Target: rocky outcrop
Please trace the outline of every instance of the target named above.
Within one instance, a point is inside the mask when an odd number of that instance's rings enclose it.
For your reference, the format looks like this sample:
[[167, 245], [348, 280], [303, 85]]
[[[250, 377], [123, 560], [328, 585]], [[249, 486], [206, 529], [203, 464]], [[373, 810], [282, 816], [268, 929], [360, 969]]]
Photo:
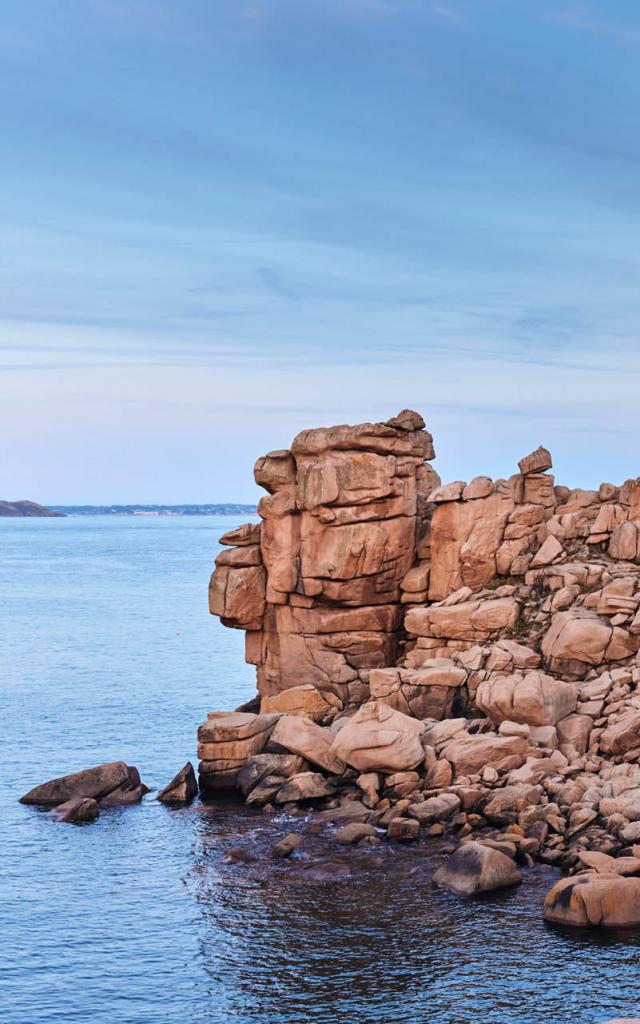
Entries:
[[[618, 880], [634, 869], [640, 835], [640, 478], [591, 490], [555, 485], [548, 449], [539, 448], [519, 461], [520, 472], [496, 482], [485, 476], [442, 484], [430, 464], [435, 451], [420, 415], [407, 411], [383, 423], [303, 431], [290, 446], [257, 460], [254, 478], [268, 492], [258, 505], [261, 521], [227, 533], [211, 582], [211, 609], [229, 625], [246, 630], [246, 660], [256, 665], [259, 713], [215, 713], [200, 731], [201, 780], [206, 788], [238, 786], [249, 802], [268, 807], [310, 805], [335, 823], [367, 823], [397, 841], [444, 834], [455, 839], [471, 863], [476, 842], [474, 887], [495, 852], [510, 860], [505, 877], [536, 860], [561, 867], [581, 881], [574, 897], [581, 902], [603, 862]], [[611, 859], [590, 862], [585, 854]]]
[[21, 803], [45, 806], [57, 806], [72, 800], [83, 798], [91, 798], [95, 800], [103, 800], [109, 795], [130, 785], [139, 786], [140, 782], [137, 770], [120, 761], [99, 765], [95, 767], [54, 779], [36, 786], [19, 799]]
[[22, 500], [10, 502], [2, 500], [0, 503], [0, 517], [64, 517], [64, 513], [50, 509], [35, 502], [28, 500]]

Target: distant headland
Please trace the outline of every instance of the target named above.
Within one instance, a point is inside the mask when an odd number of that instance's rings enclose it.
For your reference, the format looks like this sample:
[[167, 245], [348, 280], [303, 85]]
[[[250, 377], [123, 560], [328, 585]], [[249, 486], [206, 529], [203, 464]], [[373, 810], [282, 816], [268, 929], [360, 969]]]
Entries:
[[65, 512], [61, 510], [48, 508], [29, 500], [23, 500], [12, 502], [0, 500], [0, 517], [61, 517], [65, 515]]

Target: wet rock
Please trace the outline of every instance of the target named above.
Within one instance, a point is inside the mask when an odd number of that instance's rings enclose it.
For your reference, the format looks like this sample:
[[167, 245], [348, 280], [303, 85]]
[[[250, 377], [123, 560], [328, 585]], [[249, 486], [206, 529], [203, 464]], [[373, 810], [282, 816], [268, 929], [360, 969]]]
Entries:
[[279, 859], [288, 858], [301, 844], [303, 840], [303, 836], [298, 833], [289, 833], [275, 844], [272, 849], [272, 856]]
[[579, 927], [594, 925], [605, 927], [640, 925], [640, 878], [628, 878], [615, 874], [597, 874], [593, 873], [561, 879], [546, 896], [543, 917], [549, 922]]
[[183, 805], [188, 804], [197, 796], [198, 788], [196, 778], [193, 766], [191, 762], [187, 762], [167, 785], [159, 792], [157, 799], [161, 802], [172, 805]]
[[472, 841], [463, 844], [452, 855], [434, 874], [434, 882], [452, 890], [461, 895], [472, 895], [519, 884], [522, 878], [512, 859], [499, 851], [476, 842]]
[[353, 845], [368, 837], [373, 837], [377, 835], [375, 829], [372, 825], [365, 823], [351, 822], [341, 827], [337, 832], [335, 836], [335, 841], [342, 845]]
[[95, 820], [100, 815], [100, 807], [97, 801], [91, 798], [83, 798], [81, 797], [68, 800], [55, 808], [53, 813], [56, 819], [61, 822], [77, 824], [84, 824]]
[[45, 806], [56, 806], [73, 799], [88, 797], [98, 800], [129, 782], [132, 769], [121, 761], [115, 761], [57, 778], [36, 786], [19, 799], [21, 803]]

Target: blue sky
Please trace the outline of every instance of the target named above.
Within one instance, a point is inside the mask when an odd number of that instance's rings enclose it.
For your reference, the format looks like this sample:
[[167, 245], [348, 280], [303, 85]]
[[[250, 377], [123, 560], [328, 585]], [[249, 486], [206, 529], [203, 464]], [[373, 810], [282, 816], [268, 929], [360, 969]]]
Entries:
[[512, 473], [517, 458], [541, 442], [551, 448], [561, 482], [587, 486], [640, 474], [640, 127], [640, 10], [636, 2], [503, 0], [63, 0], [7, 0], [0, 26], [0, 227], [1, 497], [63, 502], [254, 500], [251, 472], [254, 459], [308, 426], [388, 417], [407, 405], [422, 411], [435, 438], [439, 471], [447, 479]]

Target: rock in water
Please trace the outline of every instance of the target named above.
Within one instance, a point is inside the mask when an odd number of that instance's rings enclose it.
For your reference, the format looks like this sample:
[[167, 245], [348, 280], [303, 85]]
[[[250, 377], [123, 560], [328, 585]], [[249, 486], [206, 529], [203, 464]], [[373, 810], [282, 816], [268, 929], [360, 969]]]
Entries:
[[521, 883], [522, 877], [511, 858], [496, 850], [476, 842], [469, 842], [459, 847], [451, 857], [434, 873], [434, 883], [450, 889], [461, 895], [472, 895], [510, 886]]
[[173, 805], [183, 805], [188, 804], [197, 796], [198, 788], [196, 778], [193, 766], [191, 762], [187, 762], [174, 777], [167, 786], [162, 789], [156, 798], [163, 803]]
[[69, 800], [54, 809], [54, 815], [58, 821], [67, 823], [82, 824], [93, 821], [100, 815], [100, 807], [96, 800], [89, 798], [78, 798]]
[[132, 769], [121, 761], [99, 765], [95, 767], [51, 780], [35, 787], [20, 798], [20, 803], [47, 806], [57, 806], [70, 800], [82, 797], [89, 797], [99, 800], [128, 783]]
[[303, 840], [303, 836], [298, 833], [289, 833], [275, 844], [272, 849], [272, 855], [276, 858], [283, 859], [288, 857], [299, 847]]
[[606, 927], [640, 925], [640, 879], [613, 874], [584, 874], [560, 880], [550, 891], [546, 897], [543, 917], [548, 922], [580, 927], [595, 925]]

